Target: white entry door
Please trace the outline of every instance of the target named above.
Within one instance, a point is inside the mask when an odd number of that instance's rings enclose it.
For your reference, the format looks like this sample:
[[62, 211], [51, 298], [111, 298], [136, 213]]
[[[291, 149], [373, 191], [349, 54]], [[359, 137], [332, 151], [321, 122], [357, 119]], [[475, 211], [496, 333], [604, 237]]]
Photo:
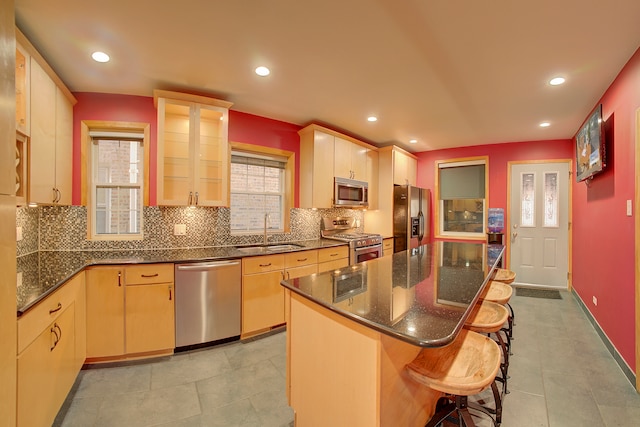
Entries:
[[568, 230], [569, 216], [569, 162], [561, 162], [514, 164], [510, 165], [511, 184], [509, 224], [510, 252], [510, 269], [516, 273], [516, 283], [566, 289], [568, 288], [569, 236]]

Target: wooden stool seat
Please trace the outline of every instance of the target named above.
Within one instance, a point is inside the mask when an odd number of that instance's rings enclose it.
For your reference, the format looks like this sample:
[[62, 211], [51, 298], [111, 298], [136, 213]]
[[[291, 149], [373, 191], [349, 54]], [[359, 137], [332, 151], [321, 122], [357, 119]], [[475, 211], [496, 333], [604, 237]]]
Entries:
[[513, 271], [507, 269], [497, 268], [494, 275], [493, 280], [496, 281], [502, 282], [507, 284], [511, 284], [515, 279], [516, 275]]
[[407, 372], [414, 380], [435, 390], [450, 394], [468, 396], [479, 393], [491, 385], [499, 371], [501, 358], [500, 349], [496, 343], [488, 337], [475, 332], [463, 329], [453, 343], [445, 347], [429, 348], [422, 349], [418, 356], [407, 366]]
[[498, 332], [508, 320], [509, 314], [508, 310], [502, 305], [497, 303], [485, 300], [476, 304], [469, 316], [465, 324], [465, 328], [469, 329], [476, 332], [487, 333]]
[[502, 282], [491, 280], [486, 286], [484, 291], [480, 298], [485, 301], [489, 301], [504, 305], [504, 304], [508, 303], [513, 293], [513, 288], [509, 285]]
[[[436, 408], [436, 412], [424, 427], [437, 427], [454, 412], [458, 413], [459, 424], [468, 427], [476, 427], [468, 408], [477, 409], [487, 414], [497, 414], [494, 424], [500, 425], [502, 410], [501, 398], [495, 382], [497, 374], [501, 367], [501, 358], [500, 349], [496, 343], [488, 337], [475, 332], [463, 329], [454, 342], [444, 347], [428, 348], [422, 349], [418, 355], [406, 368], [409, 376], [417, 382], [437, 391], [442, 392], [451, 403]], [[491, 386], [495, 402], [495, 410], [491, 410], [469, 402], [467, 397], [481, 392]]]

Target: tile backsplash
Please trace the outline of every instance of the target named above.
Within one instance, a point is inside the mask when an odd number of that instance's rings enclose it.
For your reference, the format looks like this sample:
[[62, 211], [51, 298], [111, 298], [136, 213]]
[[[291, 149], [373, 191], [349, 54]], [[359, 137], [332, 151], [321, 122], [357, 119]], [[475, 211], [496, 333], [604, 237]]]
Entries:
[[[212, 208], [164, 207], [150, 206], [143, 209], [144, 239], [135, 241], [93, 241], [87, 239], [87, 208], [82, 206], [43, 206], [38, 208], [21, 207], [17, 209], [16, 222], [17, 227], [22, 227], [23, 240], [17, 242], [17, 255], [21, 256], [40, 250], [125, 250], [158, 249], [201, 248], [217, 246], [231, 246], [263, 242], [263, 233], [238, 236], [231, 236], [230, 231], [230, 210], [226, 208]], [[313, 210], [309, 209], [291, 209], [291, 233], [269, 233], [269, 242], [279, 242], [299, 240], [312, 240], [320, 237], [320, 221], [323, 216], [349, 216], [358, 218], [362, 227], [364, 215], [362, 211], [346, 209]], [[175, 224], [186, 224], [186, 234], [178, 237], [173, 234]]]

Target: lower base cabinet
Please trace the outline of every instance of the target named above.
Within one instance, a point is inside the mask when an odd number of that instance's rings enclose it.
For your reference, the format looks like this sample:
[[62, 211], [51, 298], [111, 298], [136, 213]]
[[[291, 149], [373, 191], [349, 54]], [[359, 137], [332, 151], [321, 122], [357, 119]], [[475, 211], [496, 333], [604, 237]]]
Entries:
[[84, 272], [63, 285], [59, 290], [41, 302], [29, 312], [18, 319], [19, 350], [17, 357], [17, 425], [26, 427], [51, 425], [75, 381], [84, 361], [85, 349], [85, 338], [84, 319], [85, 313]]
[[173, 264], [143, 264], [127, 266], [98, 266], [87, 269], [87, 363], [101, 362], [155, 354], [163, 354], [172, 353], [175, 347], [174, 290]]

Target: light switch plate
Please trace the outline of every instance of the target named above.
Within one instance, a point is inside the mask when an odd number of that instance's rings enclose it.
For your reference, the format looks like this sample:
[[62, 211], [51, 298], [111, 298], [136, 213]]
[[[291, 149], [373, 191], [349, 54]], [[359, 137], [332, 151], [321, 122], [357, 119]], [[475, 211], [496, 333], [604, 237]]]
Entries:
[[632, 216], [632, 200], [627, 200], [626, 203], [626, 215], [628, 216]]
[[23, 238], [23, 230], [21, 226], [17, 226], [19, 227], [16, 227], [16, 241], [21, 241]]
[[186, 224], [175, 224], [174, 227], [174, 235], [178, 236], [181, 235], [186, 235]]

